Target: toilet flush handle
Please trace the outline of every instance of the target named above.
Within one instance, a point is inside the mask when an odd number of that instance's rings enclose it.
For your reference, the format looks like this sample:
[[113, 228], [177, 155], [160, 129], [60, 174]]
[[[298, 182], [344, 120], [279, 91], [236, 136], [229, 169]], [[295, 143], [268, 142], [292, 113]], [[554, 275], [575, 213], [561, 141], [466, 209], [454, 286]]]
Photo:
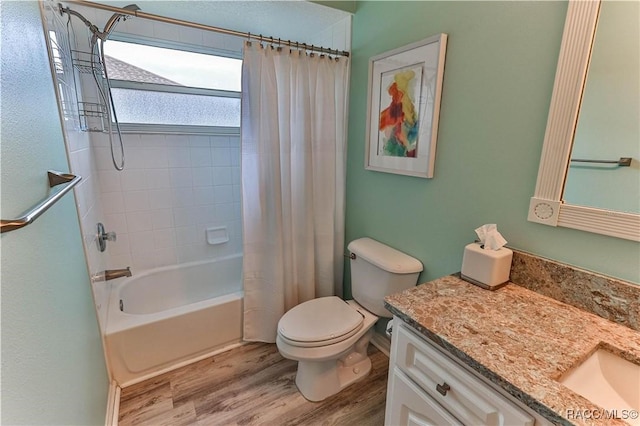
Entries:
[[352, 253], [348, 254], [344, 254], [343, 256], [352, 260], [355, 260], [356, 259], [356, 255], [355, 253]]

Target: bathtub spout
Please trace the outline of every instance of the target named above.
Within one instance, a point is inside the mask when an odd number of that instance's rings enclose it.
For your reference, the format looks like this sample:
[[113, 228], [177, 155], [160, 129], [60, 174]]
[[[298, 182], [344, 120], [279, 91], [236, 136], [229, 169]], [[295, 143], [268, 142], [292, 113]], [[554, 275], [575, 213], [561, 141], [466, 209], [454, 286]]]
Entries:
[[132, 275], [131, 270], [130, 272], [130, 267], [126, 267], [125, 269], [105, 270], [104, 273], [104, 280], [106, 281], [118, 278], [125, 277], [131, 277]]

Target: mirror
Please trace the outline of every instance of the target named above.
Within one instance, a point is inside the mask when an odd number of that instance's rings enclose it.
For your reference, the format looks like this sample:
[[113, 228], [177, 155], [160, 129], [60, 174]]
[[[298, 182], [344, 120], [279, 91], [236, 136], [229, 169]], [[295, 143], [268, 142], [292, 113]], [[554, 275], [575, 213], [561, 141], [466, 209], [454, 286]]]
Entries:
[[[601, 3], [595, 35], [574, 138], [570, 164], [562, 198], [566, 203], [640, 214], [640, 114], [640, 2], [607, 1]], [[620, 166], [619, 158], [631, 158], [627, 166]]]
[[[640, 214], [627, 211], [616, 210], [604, 205], [577, 205], [578, 201], [564, 198], [565, 185], [570, 163], [584, 88], [587, 83], [587, 73], [601, 5], [599, 1], [589, 1], [571, 0], [568, 6], [567, 14], [543, 147], [535, 193], [531, 199], [528, 220], [552, 226], [562, 226], [636, 241], [640, 241]], [[635, 172], [636, 186], [638, 177], [638, 159], [636, 155], [629, 169]], [[621, 170], [591, 170], [602, 172], [618, 172]], [[620, 187], [608, 189], [608, 192], [620, 191]], [[636, 192], [632, 201], [637, 204], [638, 196]], [[576, 159], [580, 142], [576, 141]], [[636, 109], [634, 120], [637, 126], [638, 117]], [[615, 154], [622, 157], [636, 154]], [[618, 36], [623, 38], [622, 31], [618, 30]], [[634, 92], [637, 98], [637, 84]], [[608, 144], [609, 140], [600, 143]], [[574, 185], [570, 181], [567, 186]]]

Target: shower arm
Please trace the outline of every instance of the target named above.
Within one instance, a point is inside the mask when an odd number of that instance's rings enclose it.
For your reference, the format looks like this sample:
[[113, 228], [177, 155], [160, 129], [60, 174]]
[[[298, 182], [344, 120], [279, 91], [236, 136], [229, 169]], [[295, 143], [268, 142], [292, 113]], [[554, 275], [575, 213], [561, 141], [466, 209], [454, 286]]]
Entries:
[[[106, 41], [114, 27], [121, 18], [125, 19], [131, 15], [120, 13], [114, 13], [105, 25], [103, 31], [100, 31], [98, 27], [92, 23], [81, 14], [80, 13], [69, 8], [65, 8], [62, 4], [58, 3], [58, 7], [60, 15], [66, 13], [78, 17], [89, 29], [92, 33], [94, 38], [98, 38], [104, 41]], [[124, 7], [123, 10], [128, 10], [134, 13], [141, 8], [134, 4], [131, 4]]]
[[89, 29], [94, 35], [104, 40], [105, 34], [100, 31], [98, 27], [85, 18], [82, 14], [69, 8], [65, 8], [62, 4], [58, 3], [58, 9], [61, 16], [65, 13], [75, 16], [81, 20]]

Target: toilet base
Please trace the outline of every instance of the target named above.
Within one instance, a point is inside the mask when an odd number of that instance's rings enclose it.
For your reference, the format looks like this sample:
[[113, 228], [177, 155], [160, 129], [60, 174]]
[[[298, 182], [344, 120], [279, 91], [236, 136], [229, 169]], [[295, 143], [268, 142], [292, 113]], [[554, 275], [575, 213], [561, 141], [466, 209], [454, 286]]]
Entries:
[[367, 353], [367, 349], [374, 330], [372, 328], [359, 339], [351, 350], [339, 358], [320, 362], [316, 361], [299, 361], [296, 378], [296, 385], [303, 396], [308, 400], [314, 402], [321, 401], [339, 392], [348, 386], [367, 376], [371, 369], [371, 361]]

